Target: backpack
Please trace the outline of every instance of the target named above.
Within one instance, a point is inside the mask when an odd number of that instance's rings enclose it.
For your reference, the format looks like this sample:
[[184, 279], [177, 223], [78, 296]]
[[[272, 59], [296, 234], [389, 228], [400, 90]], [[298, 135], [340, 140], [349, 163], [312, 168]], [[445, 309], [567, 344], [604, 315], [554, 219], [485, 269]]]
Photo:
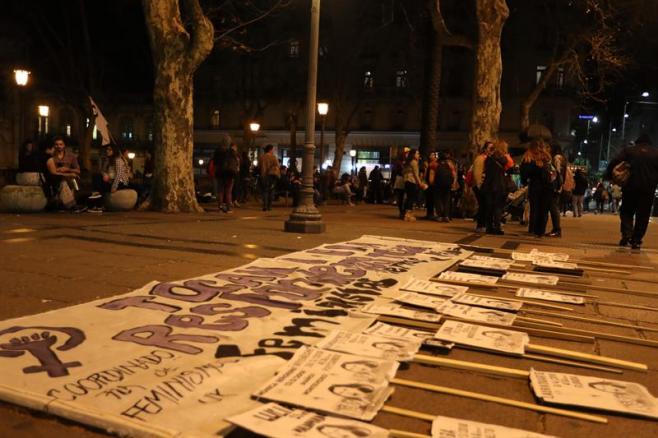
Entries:
[[436, 171], [435, 180], [436, 185], [441, 188], [452, 188], [454, 177], [450, 165], [445, 161], [439, 163]]

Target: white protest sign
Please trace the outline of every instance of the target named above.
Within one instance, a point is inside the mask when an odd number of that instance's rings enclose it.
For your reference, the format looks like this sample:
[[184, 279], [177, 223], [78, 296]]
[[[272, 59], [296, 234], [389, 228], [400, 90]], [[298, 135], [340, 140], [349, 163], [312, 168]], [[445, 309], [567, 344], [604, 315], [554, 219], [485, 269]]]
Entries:
[[434, 309], [444, 303], [448, 299], [444, 298], [438, 298], [434, 296], [427, 295], [411, 292], [405, 292], [393, 298], [394, 300], [401, 303], [424, 308]]
[[544, 290], [528, 288], [519, 288], [516, 293], [516, 297], [535, 299], [549, 301], [583, 305], [585, 301], [584, 297], [558, 293], [556, 292]]
[[501, 279], [512, 282], [528, 283], [550, 285], [556, 285], [559, 280], [559, 276], [547, 275], [543, 275], [520, 273], [506, 273]]
[[336, 330], [316, 344], [317, 348], [381, 359], [401, 361], [410, 361], [418, 351], [421, 344], [421, 340], [396, 339], [374, 335]]
[[440, 274], [439, 279], [441, 280], [445, 280], [468, 283], [473, 283], [496, 284], [498, 280], [498, 277], [477, 274], [448, 271]]
[[400, 305], [393, 303], [378, 302], [376, 303], [372, 303], [365, 306], [360, 309], [361, 312], [372, 314], [393, 316], [397, 317], [410, 319], [431, 322], [439, 322], [442, 316], [434, 312], [417, 311], [405, 308]]
[[516, 252], [512, 252], [512, 259], [520, 261], [528, 261], [532, 262], [538, 260], [549, 260], [558, 262], [561, 261], [565, 262], [569, 259], [569, 255], [565, 253], [553, 253], [541, 252], [536, 249], [532, 249], [530, 253]]
[[364, 330], [363, 333], [393, 338], [401, 338], [414, 341], [418, 340], [423, 341], [433, 337], [433, 333], [425, 331], [411, 329], [409, 328], [384, 323], [377, 321], [370, 327]]
[[487, 297], [470, 294], [463, 294], [451, 299], [452, 302], [460, 304], [465, 304], [473, 306], [482, 307], [515, 312], [521, 309], [523, 303], [516, 300], [509, 300], [501, 298]]
[[468, 267], [501, 271], [505, 271], [509, 269], [514, 261], [501, 259], [486, 257], [479, 257], [473, 256], [469, 258], [460, 262], [460, 266]]
[[401, 290], [432, 295], [451, 297], [466, 292], [469, 287], [464, 286], [442, 283], [426, 280], [422, 280], [413, 278], [400, 287]]
[[314, 344], [336, 328], [359, 332], [371, 325], [375, 318], [355, 311], [414, 276], [433, 274], [472, 254], [452, 245], [398, 241], [371, 237], [333, 244], [293, 253], [273, 259], [261, 259], [237, 268], [179, 281], [154, 282], [132, 292], [50, 312], [0, 322], [0, 399], [131, 436], [176, 436], [180, 435], [215, 436], [225, 426], [224, 417], [255, 406], [249, 396], [259, 384], [269, 379], [281, 360], [291, 358], [300, 347]]
[[533, 265], [545, 268], [550, 268], [566, 270], [577, 270], [579, 266], [575, 263], [563, 262], [550, 259], [539, 259], [537, 260], [533, 260]]
[[447, 316], [471, 321], [484, 322], [492, 324], [511, 326], [516, 318], [516, 315], [512, 313], [498, 310], [455, 303], [448, 301], [436, 309], [436, 311]]
[[440, 416], [436, 416], [432, 423], [432, 438], [529, 438], [556, 438], [551, 436], [508, 427], [448, 417]]
[[529, 342], [529, 338], [526, 333], [504, 329], [476, 325], [458, 321], [445, 321], [440, 328], [435, 334], [435, 338], [453, 342], [457, 344], [465, 345], [489, 350], [498, 351], [510, 354], [523, 355], [525, 351], [525, 347]]
[[658, 400], [650, 394], [646, 387], [636, 383], [595, 377], [562, 373], [537, 371], [532, 369], [530, 375], [531, 386], [537, 397], [546, 402], [567, 405], [579, 406], [617, 412], [658, 419]]
[[254, 392], [253, 396], [259, 399], [281, 402], [334, 414], [362, 420], [372, 420], [394, 389], [388, 387], [388, 382], [385, 378], [378, 381], [365, 381], [361, 378], [355, 378], [353, 373], [347, 372], [329, 362], [316, 360], [315, 354], [296, 356], [297, 360], [293, 361], [280, 369], [277, 375], [258, 390]]
[[364, 422], [325, 415], [300, 409], [290, 409], [275, 403], [267, 403], [247, 412], [227, 418], [230, 422], [243, 428], [264, 436], [274, 438], [310, 438], [349, 437], [387, 438], [389, 434], [387, 430]]

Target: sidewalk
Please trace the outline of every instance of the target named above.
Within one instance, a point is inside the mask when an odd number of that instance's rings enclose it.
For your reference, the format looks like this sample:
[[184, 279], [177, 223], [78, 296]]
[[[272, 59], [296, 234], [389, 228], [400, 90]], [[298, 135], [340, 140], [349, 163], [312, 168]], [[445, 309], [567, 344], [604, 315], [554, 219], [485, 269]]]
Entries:
[[[277, 206], [272, 212], [263, 212], [254, 204], [229, 214], [212, 211], [205, 214], [175, 215], [135, 212], [73, 215], [66, 213], [27, 215], [0, 215], [0, 276], [2, 280], [0, 320], [41, 312], [127, 292], [154, 280], [177, 280], [232, 268], [261, 257], [270, 257], [327, 243], [352, 239], [364, 234], [382, 235], [465, 244], [500, 249], [526, 251], [537, 248], [543, 251], [566, 252], [577, 258], [630, 265], [650, 265], [658, 268], [658, 236], [656, 223], [651, 223], [641, 253], [618, 247], [619, 218], [609, 213], [601, 215], [588, 214], [581, 218], [562, 218], [563, 239], [535, 239], [525, 234], [525, 228], [515, 224], [506, 225], [504, 236], [476, 235], [472, 220], [457, 219], [445, 224], [420, 220], [409, 223], [397, 219], [397, 208], [389, 205], [334, 205], [321, 208], [328, 232], [318, 235], [283, 233], [283, 224], [292, 209]], [[596, 425], [489, 403], [401, 388], [396, 391], [394, 404], [423, 411], [493, 423], [506, 419], [505, 425], [561, 436], [621, 436], [644, 437], [658, 436], [658, 422], [605, 414], [611, 422], [607, 425]], [[0, 437], [66, 436], [70, 438], [101, 436], [106, 434], [54, 417], [0, 402]], [[467, 372], [413, 365], [403, 375], [438, 384], [445, 381], [464, 389], [533, 402], [527, 383]], [[658, 349], [598, 339], [594, 345], [540, 338], [542, 344], [647, 363], [650, 373], [626, 372], [620, 376], [600, 374], [609, 378], [634, 381], [645, 385], [658, 397]], [[588, 304], [581, 315], [658, 328], [658, 312]], [[546, 365], [542, 363], [463, 350], [452, 350], [450, 358], [482, 361], [489, 364], [597, 375], [596, 371]], [[592, 284], [622, 288], [657, 291], [658, 271], [638, 271], [629, 276], [591, 275]], [[430, 430], [424, 422], [382, 413], [377, 417], [376, 425], [427, 434]], [[568, 326], [658, 340], [658, 333], [570, 321]], [[604, 300], [658, 306], [658, 298], [601, 292], [595, 294]]]

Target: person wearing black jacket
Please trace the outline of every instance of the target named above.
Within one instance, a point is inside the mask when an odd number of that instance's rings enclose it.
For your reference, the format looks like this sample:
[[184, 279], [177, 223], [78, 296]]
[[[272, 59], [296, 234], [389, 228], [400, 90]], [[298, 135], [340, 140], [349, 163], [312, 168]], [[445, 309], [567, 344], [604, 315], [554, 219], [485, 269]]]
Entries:
[[636, 145], [623, 149], [619, 155], [611, 161], [607, 169], [606, 176], [612, 178], [613, 169], [622, 162], [627, 162], [630, 166], [630, 177], [622, 189], [622, 204], [620, 210], [621, 228], [621, 239], [618, 245], [623, 246], [631, 244], [633, 249], [640, 249], [642, 241], [647, 229], [652, 206], [658, 181], [658, 149], [654, 148], [648, 135], [643, 134], [635, 141]]
[[537, 237], [542, 237], [545, 235], [548, 216], [551, 201], [552, 201], [554, 188], [551, 179], [551, 157], [543, 140], [539, 139], [533, 139], [529, 145], [528, 149], [523, 156], [520, 168], [521, 183], [528, 186], [528, 198], [530, 206], [529, 232]]
[[501, 220], [505, 203], [507, 196], [507, 186], [505, 178], [505, 172], [508, 167], [511, 167], [512, 161], [507, 152], [508, 147], [507, 143], [501, 140], [497, 140], [494, 144], [493, 152], [485, 158], [484, 167], [484, 172], [485, 176], [481, 188], [482, 197], [486, 206], [486, 215], [485, 219], [486, 231], [489, 234], [503, 235], [504, 233], [501, 228]]
[[574, 175], [575, 186], [572, 192], [572, 196], [573, 214], [574, 217], [581, 217], [583, 212], [583, 202], [585, 193], [588, 187], [588, 182], [587, 178], [581, 169], [577, 169]]

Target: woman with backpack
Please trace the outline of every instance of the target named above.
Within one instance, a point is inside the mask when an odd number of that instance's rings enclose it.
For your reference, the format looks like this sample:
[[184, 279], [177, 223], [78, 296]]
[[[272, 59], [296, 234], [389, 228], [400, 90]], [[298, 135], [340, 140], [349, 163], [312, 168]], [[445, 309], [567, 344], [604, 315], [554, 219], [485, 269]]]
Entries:
[[546, 144], [540, 139], [533, 139], [529, 145], [528, 149], [523, 156], [520, 168], [521, 178], [521, 183], [528, 186], [528, 198], [530, 207], [529, 228], [529, 233], [539, 238], [545, 235], [550, 205], [553, 198], [554, 187], [552, 179], [555, 175], [551, 176], [552, 160]]

